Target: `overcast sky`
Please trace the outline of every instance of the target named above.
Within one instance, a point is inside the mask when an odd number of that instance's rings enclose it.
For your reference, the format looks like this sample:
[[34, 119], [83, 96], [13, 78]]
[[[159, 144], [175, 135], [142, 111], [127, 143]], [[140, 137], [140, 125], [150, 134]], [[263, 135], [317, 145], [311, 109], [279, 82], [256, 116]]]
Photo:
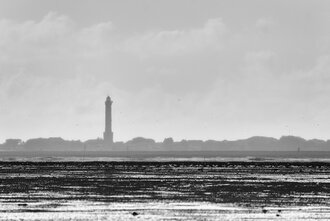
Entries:
[[207, 1], [203, 0], [130, 0], [111, 1], [107, 0], [28, 0], [0, 0], [0, 143], [9, 138], [62, 137], [66, 139], [88, 139], [101, 137], [104, 130], [104, 102], [107, 95], [113, 98], [113, 125], [115, 141], [126, 140], [139, 136], [149, 137], [161, 142], [165, 137], [172, 137], [176, 140], [187, 139], [239, 139], [257, 135], [277, 137], [290, 134], [310, 138], [330, 139], [330, 1], [278, 0]]

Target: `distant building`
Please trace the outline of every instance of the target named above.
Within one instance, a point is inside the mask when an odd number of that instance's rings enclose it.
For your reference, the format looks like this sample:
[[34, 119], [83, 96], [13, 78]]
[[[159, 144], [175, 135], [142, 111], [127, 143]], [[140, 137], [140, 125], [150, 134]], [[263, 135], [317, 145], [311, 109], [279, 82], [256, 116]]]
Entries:
[[106, 98], [105, 105], [105, 131], [103, 135], [104, 141], [105, 146], [110, 146], [113, 144], [113, 140], [112, 123], [112, 104], [113, 102], [109, 96]]

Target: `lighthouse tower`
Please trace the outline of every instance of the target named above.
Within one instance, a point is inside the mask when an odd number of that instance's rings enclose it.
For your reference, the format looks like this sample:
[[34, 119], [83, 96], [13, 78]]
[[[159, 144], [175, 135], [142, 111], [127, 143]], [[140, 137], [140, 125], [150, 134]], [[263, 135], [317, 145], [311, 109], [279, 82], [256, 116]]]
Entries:
[[112, 104], [113, 102], [109, 96], [106, 98], [105, 105], [105, 131], [103, 135], [104, 139], [104, 142], [105, 146], [110, 146], [113, 144], [113, 140], [112, 123]]

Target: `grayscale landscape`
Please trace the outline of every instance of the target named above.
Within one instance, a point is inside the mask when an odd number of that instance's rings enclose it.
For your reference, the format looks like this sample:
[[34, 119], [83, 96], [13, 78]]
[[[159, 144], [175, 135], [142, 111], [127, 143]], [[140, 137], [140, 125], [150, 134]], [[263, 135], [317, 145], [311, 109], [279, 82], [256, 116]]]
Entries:
[[330, 0], [289, 0], [207, 0], [0, 0], [0, 221], [15, 220], [27, 221], [136, 220], [330, 220], [330, 15]]

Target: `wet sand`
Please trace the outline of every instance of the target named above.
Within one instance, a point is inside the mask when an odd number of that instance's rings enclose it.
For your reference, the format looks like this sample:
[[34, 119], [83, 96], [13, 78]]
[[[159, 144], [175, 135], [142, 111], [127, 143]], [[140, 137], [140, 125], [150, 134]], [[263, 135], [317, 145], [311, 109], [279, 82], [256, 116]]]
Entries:
[[195, 219], [200, 220], [263, 219], [312, 220], [310, 219], [330, 220], [330, 163], [324, 162], [0, 162], [0, 220], [98, 220], [167, 220], [188, 220]]

